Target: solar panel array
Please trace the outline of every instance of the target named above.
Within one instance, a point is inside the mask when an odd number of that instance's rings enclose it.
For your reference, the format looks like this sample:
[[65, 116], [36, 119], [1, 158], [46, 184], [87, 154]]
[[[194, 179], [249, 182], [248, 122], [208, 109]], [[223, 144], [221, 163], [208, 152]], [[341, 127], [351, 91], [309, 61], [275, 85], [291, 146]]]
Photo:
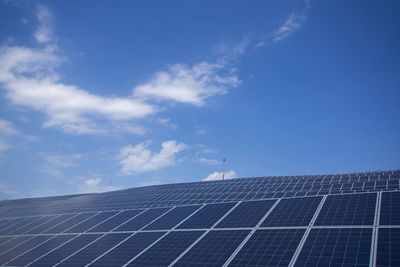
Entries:
[[331, 175], [269, 177], [246, 178], [219, 181], [151, 186], [98, 194], [73, 195], [69, 196], [0, 201], [0, 266], [7, 266], [315, 266], [400, 266], [400, 170]]

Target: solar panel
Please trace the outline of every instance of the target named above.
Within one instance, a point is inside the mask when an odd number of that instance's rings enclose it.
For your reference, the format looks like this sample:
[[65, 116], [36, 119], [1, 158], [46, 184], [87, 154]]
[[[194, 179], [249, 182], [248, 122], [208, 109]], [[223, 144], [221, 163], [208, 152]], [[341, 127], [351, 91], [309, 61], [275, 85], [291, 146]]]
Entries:
[[166, 233], [164, 232], [146, 232], [144, 233], [139, 233], [135, 234], [125, 241], [120, 244], [116, 247], [94, 261], [90, 266], [121, 266], [123, 265], [136, 256], [142, 251]]
[[380, 217], [380, 225], [400, 225], [400, 192], [385, 192], [383, 193], [382, 194], [381, 204]]
[[400, 170], [390, 171], [329, 175], [264, 177], [205, 182], [150, 186], [105, 193], [0, 201], [0, 266], [24, 266], [28, 265], [45, 266], [61, 265], [68, 266], [121, 266], [125, 265], [136, 266], [200, 265], [227, 266], [310, 266], [321, 265], [336, 266], [373, 265], [375, 260], [378, 266], [399, 266], [400, 192]]
[[220, 228], [226, 228], [247, 227], [253, 227], [257, 225], [257, 224], [274, 204], [276, 200], [264, 200], [262, 201], [254, 201], [242, 202], [230, 213], [215, 227]]
[[71, 257], [70, 257], [57, 266], [84, 266], [88, 264], [116, 245], [123, 241], [123, 240], [127, 238], [132, 234], [122, 233], [117, 233], [113, 234], [109, 234], [105, 235], [88, 246], [78, 252]]
[[316, 220], [315, 225], [373, 225], [374, 221], [375, 214], [376, 200], [376, 193], [369, 193], [367, 194], [358, 194], [336, 195], [332, 195], [328, 196]]
[[323, 197], [306, 197], [304, 198], [300, 198], [282, 199], [267, 217], [261, 225], [261, 227], [288, 226], [308, 226], [318, 207]]
[[305, 231], [304, 229], [263, 229], [261, 230], [256, 230], [254, 233], [239, 252], [233, 259], [230, 264], [232, 266], [288, 266], [302, 238]]
[[380, 228], [378, 234], [378, 240], [377, 253], [376, 266], [400, 266], [400, 228]]
[[39, 267], [52, 266], [58, 263], [65, 258], [75, 252], [92, 242], [101, 236], [97, 234], [83, 234], [85, 235], [80, 235], [70, 241], [59, 247], [37, 260], [30, 264], [29, 266], [37, 266]]
[[157, 218], [167, 212], [170, 208], [160, 208], [158, 209], [150, 209], [137, 216], [130, 220], [126, 222], [122, 225], [115, 229], [114, 231], [133, 231], [138, 230], [143, 227], [150, 223]]
[[171, 263], [188, 247], [197, 239], [203, 234], [203, 231], [181, 231], [177, 232], [171, 232], [135, 259], [126, 266], [167, 266]]
[[206, 205], [193, 215], [177, 227], [177, 229], [204, 229], [209, 228], [212, 226], [230, 210], [236, 203], [222, 203], [220, 204], [210, 204]]
[[60, 235], [52, 238], [46, 242], [21, 255], [18, 257], [7, 263], [7, 266], [24, 266], [45, 255], [56, 248], [75, 237], [77, 236], [75, 235]]
[[94, 227], [87, 231], [90, 232], [107, 232], [112, 230], [125, 222], [143, 212], [143, 210], [127, 210], [129, 211], [124, 211], [109, 219]]
[[0, 265], [4, 265], [7, 262], [31, 249], [36, 246], [46, 241], [52, 237], [50, 236], [36, 236], [17, 246], [5, 252], [0, 255]]
[[230, 256], [251, 231], [247, 230], [233, 230], [225, 231], [212, 231], [208, 232], [205, 236], [178, 261], [173, 265], [176, 266], [221, 266], [227, 261]]
[[295, 266], [368, 266], [370, 259], [372, 228], [333, 228], [329, 229], [313, 229], [311, 230], [297, 259]]

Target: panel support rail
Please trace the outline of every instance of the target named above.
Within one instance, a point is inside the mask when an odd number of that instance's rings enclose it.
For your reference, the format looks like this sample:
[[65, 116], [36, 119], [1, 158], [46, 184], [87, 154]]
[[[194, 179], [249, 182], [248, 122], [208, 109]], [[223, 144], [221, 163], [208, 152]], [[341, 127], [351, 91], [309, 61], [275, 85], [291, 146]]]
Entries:
[[378, 192], [377, 195], [376, 205], [375, 210], [374, 224], [372, 234], [371, 242], [370, 261], [369, 266], [374, 267], [376, 266], [377, 249], [378, 243], [378, 232], [380, 220], [381, 200], [382, 196], [382, 192]]

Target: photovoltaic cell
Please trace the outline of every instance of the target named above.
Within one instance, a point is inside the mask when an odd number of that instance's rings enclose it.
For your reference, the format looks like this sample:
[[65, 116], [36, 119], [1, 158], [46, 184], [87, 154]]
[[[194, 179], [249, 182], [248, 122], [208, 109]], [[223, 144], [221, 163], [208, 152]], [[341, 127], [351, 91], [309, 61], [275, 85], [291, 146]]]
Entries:
[[267, 217], [261, 225], [261, 227], [288, 226], [308, 226], [318, 207], [321, 201], [322, 197], [306, 197], [304, 198], [296, 198], [282, 199]]
[[381, 228], [378, 232], [378, 242], [377, 253], [376, 266], [400, 266], [400, 228]]
[[369, 266], [371, 244], [372, 228], [332, 228], [330, 229], [312, 229], [309, 234], [296, 262], [295, 266]]
[[120, 233], [114, 234], [108, 234], [102, 237], [91, 244], [77, 253], [67, 259], [57, 266], [84, 266], [88, 264], [119, 243], [131, 235], [132, 234]]
[[91, 266], [104, 266], [108, 267], [115, 266], [122, 266], [159, 238], [166, 233], [164, 232], [148, 232], [144, 233], [139, 233], [135, 234], [131, 237], [125, 241], [91, 264]]
[[167, 213], [146, 227], [145, 228], [144, 230], [165, 230], [173, 228], [175, 226], [199, 208], [202, 206], [197, 205], [195, 206], [187, 206], [177, 207], [171, 210]]
[[400, 192], [385, 192], [383, 193], [382, 194], [381, 204], [380, 221], [380, 225], [400, 225]]
[[94, 227], [87, 231], [90, 232], [108, 232], [122, 224], [132, 218], [136, 216], [141, 212], [144, 210], [128, 210], [120, 213], [113, 217]]
[[9, 266], [24, 266], [30, 263], [44, 255], [54, 249], [76, 236], [74, 235], [59, 235], [34, 248], [31, 250], [12, 260], [12, 261], [6, 264]]
[[246, 227], [253, 227], [257, 225], [257, 224], [273, 205], [275, 202], [275, 200], [264, 200], [262, 201], [254, 201], [242, 202], [217, 225], [216, 228], [225, 228]]
[[326, 199], [324, 204], [316, 220], [315, 225], [373, 225], [374, 221], [376, 201], [376, 193], [366, 193], [362, 194], [331, 195], [329, 195]]
[[188, 219], [177, 227], [177, 229], [200, 229], [209, 228], [212, 226], [230, 210], [236, 203], [222, 203], [220, 204], [208, 204], [201, 209]]
[[36, 227], [37, 226], [47, 222], [55, 218], [55, 216], [46, 216], [39, 218], [39, 219], [27, 224], [24, 226], [17, 229], [12, 232], [8, 233], [11, 235], [15, 235], [22, 234]]
[[171, 232], [134, 260], [127, 266], [167, 266], [171, 263], [188, 247], [197, 239], [203, 234], [203, 231], [181, 231], [177, 232]]
[[150, 209], [146, 211], [134, 218], [128, 221], [127, 222], [116, 229], [113, 231], [133, 231], [138, 230], [158, 217], [169, 210], [171, 208], [159, 208], [157, 209]]
[[96, 234], [83, 234], [68, 242], [56, 249], [34, 262], [28, 266], [39, 266], [37, 267], [53, 266], [80, 249], [101, 236], [102, 235]]
[[118, 212], [102, 212], [88, 219], [65, 231], [67, 233], [80, 233], [84, 232], [89, 229], [102, 222], [112, 216], [116, 214]]
[[3, 253], [8, 250], [15, 247], [32, 238], [32, 236], [18, 236], [4, 243], [0, 246], [0, 253]]
[[26, 252], [27, 251], [51, 238], [51, 236], [36, 236], [31, 239], [8, 251], [0, 255], [0, 265], [4, 265], [7, 262]]
[[95, 213], [83, 213], [75, 216], [53, 227], [45, 231], [44, 233], [59, 233], [63, 232], [68, 229], [95, 215]]
[[31, 228], [33, 229], [27, 231], [26, 234], [37, 234], [42, 233], [51, 228], [71, 218], [77, 214], [63, 214], [47, 222], [37, 226], [38, 227]]
[[0, 237], [0, 246], [4, 243], [5, 243], [14, 238], [15, 237], [10, 237], [2, 236], [4, 237]]
[[230, 266], [288, 266], [304, 234], [305, 230], [303, 229], [264, 229], [260, 230], [256, 230], [254, 233], [233, 259], [230, 264]]
[[204, 236], [200, 241], [183, 256], [174, 266], [222, 266], [250, 232], [249, 230], [233, 230], [225, 231], [221, 230], [219, 231], [211, 231]]
[[6, 226], [6, 227], [1, 230], [0, 231], [0, 235], [6, 235], [29, 223], [33, 221], [31, 220], [36, 220], [37, 218], [32, 219], [30, 218], [22, 218], [15, 221], [15, 222], [11, 224]]

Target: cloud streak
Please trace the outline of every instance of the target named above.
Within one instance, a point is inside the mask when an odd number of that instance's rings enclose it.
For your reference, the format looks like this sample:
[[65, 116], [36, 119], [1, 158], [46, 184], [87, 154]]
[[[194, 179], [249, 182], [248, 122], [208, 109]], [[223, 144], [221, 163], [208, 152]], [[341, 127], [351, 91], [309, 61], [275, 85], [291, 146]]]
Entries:
[[[223, 172], [214, 172], [210, 174], [210, 175], [203, 179], [203, 181], [207, 181], [222, 180]], [[224, 179], [232, 179], [236, 178], [237, 175], [235, 171], [233, 170], [229, 170], [231, 171], [225, 172]]]
[[183, 150], [187, 148], [187, 145], [183, 143], [179, 143], [174, 140], [170, 140], [162, 143], [162, 149], [158, 152], [153, 152], [148, 148], [149, 142], [141, 143], [135, 146], [129, 145], [121, 148], [118, 159], [120, 159], [119, 164], [123, 166], [121, 172], [124, 174], [129, 175], [142, 172], [152, 171], [176, 164], [176, 155]]

